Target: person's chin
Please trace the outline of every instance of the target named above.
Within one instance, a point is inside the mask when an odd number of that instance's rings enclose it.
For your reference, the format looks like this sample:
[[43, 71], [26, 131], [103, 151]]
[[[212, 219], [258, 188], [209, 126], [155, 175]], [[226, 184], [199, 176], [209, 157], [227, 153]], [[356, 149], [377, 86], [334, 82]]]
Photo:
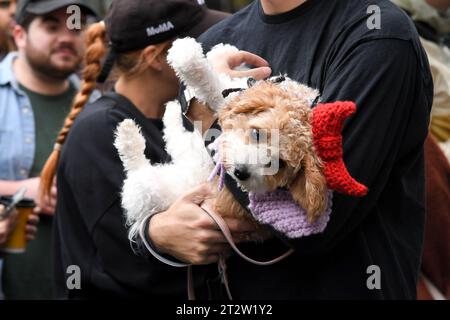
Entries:
[[58, 70], [61, 72], [70, 74], [75, 72], [78, 70], [79, 62], [78, 60], [72, 59], [55, 59], [52, 64], [54, 69]]

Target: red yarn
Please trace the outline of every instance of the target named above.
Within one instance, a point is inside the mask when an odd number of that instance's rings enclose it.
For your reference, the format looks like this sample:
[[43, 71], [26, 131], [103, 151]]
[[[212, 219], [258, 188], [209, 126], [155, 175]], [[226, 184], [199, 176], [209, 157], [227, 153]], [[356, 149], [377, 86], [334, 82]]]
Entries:
[[351, 177], [343, 161], [343, 154], [342, 131], [345, 120], [356, 111], [356, 105], [352, 102], [345, 101], [339, 102], [323, 104], [319, 104], [312, 110], [312, 127], [314, 144], [318, 155], [324, 163], [324, 173], [329, 188], [338, 192], [352, 196], [362, 196], [366, 195], [368, 191], [367, 187], [359, 183]]

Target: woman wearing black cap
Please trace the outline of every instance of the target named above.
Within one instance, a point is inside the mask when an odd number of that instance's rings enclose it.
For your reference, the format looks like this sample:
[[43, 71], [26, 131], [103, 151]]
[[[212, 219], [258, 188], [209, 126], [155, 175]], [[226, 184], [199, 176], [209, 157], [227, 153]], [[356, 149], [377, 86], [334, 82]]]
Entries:
[[[86, 67], [83, 76], [83, 85], [74, 102], [72, 109], [58, 138], [55, 148], [42, 173], [42, 190], [48, 193], [59, 161], [57, 180], [59, 190], [55, 221], [55, 254], [58, 297], [63, 298], [126, 297], [163, 297], [186, 298], [186, 270], [166, 266], [152, 257], [138, 256], [131, 250], [120, 202], [120, 193], [124, 177], [122, 164], [113, 145], [115, 128], [123, 119], [132, 118], [140, 125], [147, 142], [145, 155], [155, 163], [167, 161], [169, 157], [166, 153], [162, 136], [164, 104], [177, 96], [179, 84], [174, 73], [166, 62], [166, 52], [174, 38], [188, 35], [195, 38], [213, 24], [224, 18], [224, 14], [208, 10], [195, 0], [118, 0], [113, 3], [105, 22], [97, 23], [90, 28], [87, 35]], [[227, 249], [224, 237], [216, 230], [216, 226], [203, 212], [193, 200], [208, 196], [210, 192], [206, 186], [201, 186], [182, 197], [166, 212], [160, 213], [157, 227], [151, 221], [150, 228], [154, 228], [152, 235], [159, 238], [158, 248], [160, 252], [187, 262], [201, 265], [195, 271], [197, 297], [209, 298], [215, 289], [213, 285], [218, 278], [217, 266], [208, 264], [217, 261], [218, 254]], [[98, 80], [104, 80], [113, 65], [119, 75], [114, 92], [105, 94], [93, 104], [84, 107]], [[249, 231], [249, 226], [230, 221], [232, 232]], [[101, 62], [107, 51], [105, 43], [107, 37], [110, 45], [109, 53], [102, 71]]]

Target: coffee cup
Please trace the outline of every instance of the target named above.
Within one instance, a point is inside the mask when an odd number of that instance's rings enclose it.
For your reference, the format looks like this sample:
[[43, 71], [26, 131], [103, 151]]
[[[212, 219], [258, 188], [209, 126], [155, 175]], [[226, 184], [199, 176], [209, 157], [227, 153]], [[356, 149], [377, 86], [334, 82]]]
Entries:
[[[28, 221], [28, 217], [32, 214], [33, 210], [36, 206], [34, 200], [25, 198], [16, 205], [17, 217], [14, 229], [11, 233], [6, 243], [0, 245], [0, 252], [10, 253], [14, 253], [16, 254], [25, 252], [27, 243], [26, 238], [26, 226]], [[0, 198], [0, 204], [2, 204], [6, 207], [10, 204], [12, 200], [12, 196], [4, 196]]]

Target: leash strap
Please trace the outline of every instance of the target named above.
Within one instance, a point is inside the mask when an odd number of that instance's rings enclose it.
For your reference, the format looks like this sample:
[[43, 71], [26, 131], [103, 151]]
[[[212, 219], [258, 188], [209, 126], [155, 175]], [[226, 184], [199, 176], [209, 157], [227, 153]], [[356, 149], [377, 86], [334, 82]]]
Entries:
[[[162, 256], [156, 252], [147, 240], [146, 236], [146, 228], [148, 220], [157, 213], [152, 213], [143, 219], [139, 230], [139, 234], [143, 243], [149, 252], [158, 260], [163, 263], [173, 267], [187, 267], [187, 282], [188, 300], [195, 300], [195, 295], [192, 265], [173, 261]], [[207, 205], [202, 204], [201, 207], [208, 216], [210, 216], [220, 229], [228, 242], [235, 252], [245, 260], [251, 263], [262, 266], [266, 266], [274, 264], [290, 256], [294, 251], [293, 249], [289, 249], [286, 253], [272, 260], [266, 261], [260, 261], [252, 259], [247, 256], [240, 251], [235, 244], [228, 226], [222, 217], [210, 210]], [[226, 290], [229, 299], [233, 300], [230, 289], [226, 269], [226, 263], [225, 258], [221, 256], [218, 263], [219, 273]]]
[[178, 268], [191, 266], [189, 264], [177, 262], [168, 259], [162, 256], [158, 253], [154, 249], [147, 240], [146, 235], [145, 237], [146, 231], [147, 221], [157, 213], [152, 213], [145, 217], [141, 223], [140, 229], [139, 232], [140, 237], [143, 243], [149, 252], [158, 260], [163, 263], [173, 267], [178, 267]]
[[202, 204], [201, 207], [214, 221], [218, 226], [224, 235], [227, 241], [236, 253], [240, 256], [245, 260], [253, 264], [261, 266], [267, 266], [272, 265], [286, 258], [291, 255], [294, 251], [294, 249], [290, 249], [282, 255], [274, 259], [267, 261], [260, 261], [252, 259], [247, 256], [240, 251], [235, 244], [228, 226], [222, 217], [215, 213], [211, 210], [204, 204]]

